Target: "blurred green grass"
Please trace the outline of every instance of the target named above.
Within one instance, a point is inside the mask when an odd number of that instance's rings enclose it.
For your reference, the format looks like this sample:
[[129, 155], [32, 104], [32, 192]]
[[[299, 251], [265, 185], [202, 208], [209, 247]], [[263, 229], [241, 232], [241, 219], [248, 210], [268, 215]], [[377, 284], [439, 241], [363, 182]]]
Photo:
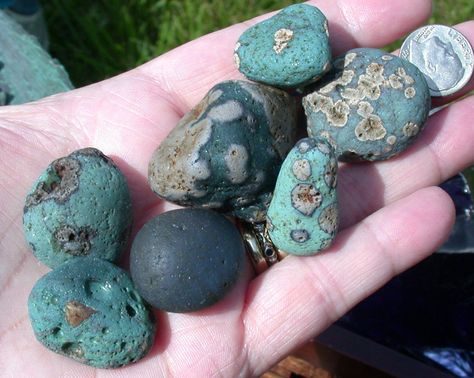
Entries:
[[[80, 86], [96, 82], [132, 68], [177, 46], [202, 35], [267, 12], [298, 2], [294, 0], [259, 0], [237, 1], [209, 0], [85, 0], [51, 0], [42, 2], [50, 33], [52, 55], [59, 59], [67, 69], [74, 84]], [[474, 18], [474, 0], [434, 0], [433, 15], [428, 22], [450, 25]], [[387, 48], [395, 48], [401, 45], [399, 41]]]

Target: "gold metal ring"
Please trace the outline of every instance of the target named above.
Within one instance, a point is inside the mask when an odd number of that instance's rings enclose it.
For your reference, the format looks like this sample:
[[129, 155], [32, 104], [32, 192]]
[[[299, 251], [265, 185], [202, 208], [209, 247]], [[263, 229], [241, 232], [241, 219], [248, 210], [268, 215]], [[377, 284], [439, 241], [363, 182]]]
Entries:
[[243, 221], [237, 221], [237, 225], [242, 237], [246, 249], [252, 264], [256, 273], [259, 274], [266, 270], [271, 266], [287, 256], [285, 254], [278, 250], [273, 244], [269, 236], [264, 223], [251, 224]]

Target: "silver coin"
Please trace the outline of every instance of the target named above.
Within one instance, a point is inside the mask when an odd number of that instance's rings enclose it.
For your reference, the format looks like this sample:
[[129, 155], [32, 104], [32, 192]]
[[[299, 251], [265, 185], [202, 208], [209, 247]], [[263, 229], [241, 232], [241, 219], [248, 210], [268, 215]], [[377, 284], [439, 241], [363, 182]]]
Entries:
[[458, 91], [467, 84], [472, 74], [474, 67], [474, 55], [472, 47], [467, 39], [458, 31], [450, 27], [442, 25], [429, 25], [418, 29], [410, 34], [403, 43], [400, 52], [400, 57], [409, 61], [419, 68], [423, 73], [428, 83], [431, 95], [437, 97], [449, 95]]

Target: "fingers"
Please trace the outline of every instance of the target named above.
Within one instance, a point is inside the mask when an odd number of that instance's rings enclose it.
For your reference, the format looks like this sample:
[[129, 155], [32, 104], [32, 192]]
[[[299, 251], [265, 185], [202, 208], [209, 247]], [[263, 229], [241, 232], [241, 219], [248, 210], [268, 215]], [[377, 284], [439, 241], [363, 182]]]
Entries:
[[251, 370], [257, 376], [265, 367], [270, 366], [299, 345], [314, 336], [360, 301], [380, 287], [394, 276], [427, 256], [440, 245], [449, 232], [454, 219], [454, 209], [448, 195], [438, 188], [427, 188], [380, 210], [362, 222], [342, 232], [329, 250], [319, 255], [303, 258], [288, 257], [254, 280], [250, 285], [247, 295], [248, 306], [243, 316], [246, 329], [246, 347], [254, 352], [248, 356]]
[[[137, 72], [150, 78], [164, 88], [174, 100], [177, 107], [184, 113], [196, 104], [212, 86], [223, 80], [244, 78], [237, 71], [233, 62], [233, 50], [240, 34], [252, 24], [267, 17], [266, 15], [247, 22], [235, 25], [215, 33], [210, 34], [182, 46], [139, 68]], [[361, 46], [373, 47], [382, 46], [393, 41], [422, 23], [429, 16], [431, 9], [431, 2], [427, 0], [406, 0], [382, 2], [378, 0], [352, 0], [326, 1], [321, 0], [308, 2], [321, 9], [328, 19], [331, 42], [335, 55], [354, 47]]]
[[470, 165], [474, 163], [474, 152], [471, 141], [474, 140], [474, 125], [471, 121], [471, 116], [474, 111], [474, 95], [453, 104], [430, 117], [422, 133], [413, 146], [396, 158], [373, 164], [360, 164], [344, 165], [340, 170], [338, 188], [338, 192], [340, 196], [341, 222], [341, 228], [345, 228], [359, 221], [376, 210], [409, 194], [421, 188], [432, 185], [437, 185]]

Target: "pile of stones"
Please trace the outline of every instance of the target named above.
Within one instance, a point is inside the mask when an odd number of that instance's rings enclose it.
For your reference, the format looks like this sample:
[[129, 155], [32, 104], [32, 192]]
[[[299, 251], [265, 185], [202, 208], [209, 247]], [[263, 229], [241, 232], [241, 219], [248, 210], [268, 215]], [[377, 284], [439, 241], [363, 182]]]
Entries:
[[[130, 264], [133, 283], [124, 271], [112, 264], [127, 245], [132, 216], [130, 198], [124, 177], [110, 159], [91, 147], [77, 151], [52, 163], [34, 185], [26, 200], [24, 222], [26, 237], [36, 257], [54, 270], [39, 280], [29, 297], [29, 312], [35, 335], [49, 349], [93, 366], [116, 367], [135, 361], [145, 355], [152, 345], [155, 326], [145, 301], [162, 310], [176, 312], [196, 311], [211, 305], [223, 298], [238, 280], [244, 267], [245, 248], [237, 227], [225, 216], [231, 216], [262, 227], [276, 248], [288, 254], [311, 255], [330, 247], [338, 228], [337, 176], [338, 161], [351, 162], [385, 160], [405, 150], [422, 130], [430, 109], [430, 94], [424, 75], [411, 63], [381, 50], [364, 48], [351, 50], [333, 60], [331, 53], [327, 19], [317, 8], [300, 3], [286, 8], [271, 18], [251, 27], [240, 36], [234, 52], [235, 65], [250, 81], [225, 81], [213, 87], [199, 104], [186, 114], [153, 154], [149, 166], [149, 184], [159, 197], [188, 208], [167, 212], [149, 221], [139, 232], [132, 245]], [[302, 107], [306, 117], [301, 121]]]

